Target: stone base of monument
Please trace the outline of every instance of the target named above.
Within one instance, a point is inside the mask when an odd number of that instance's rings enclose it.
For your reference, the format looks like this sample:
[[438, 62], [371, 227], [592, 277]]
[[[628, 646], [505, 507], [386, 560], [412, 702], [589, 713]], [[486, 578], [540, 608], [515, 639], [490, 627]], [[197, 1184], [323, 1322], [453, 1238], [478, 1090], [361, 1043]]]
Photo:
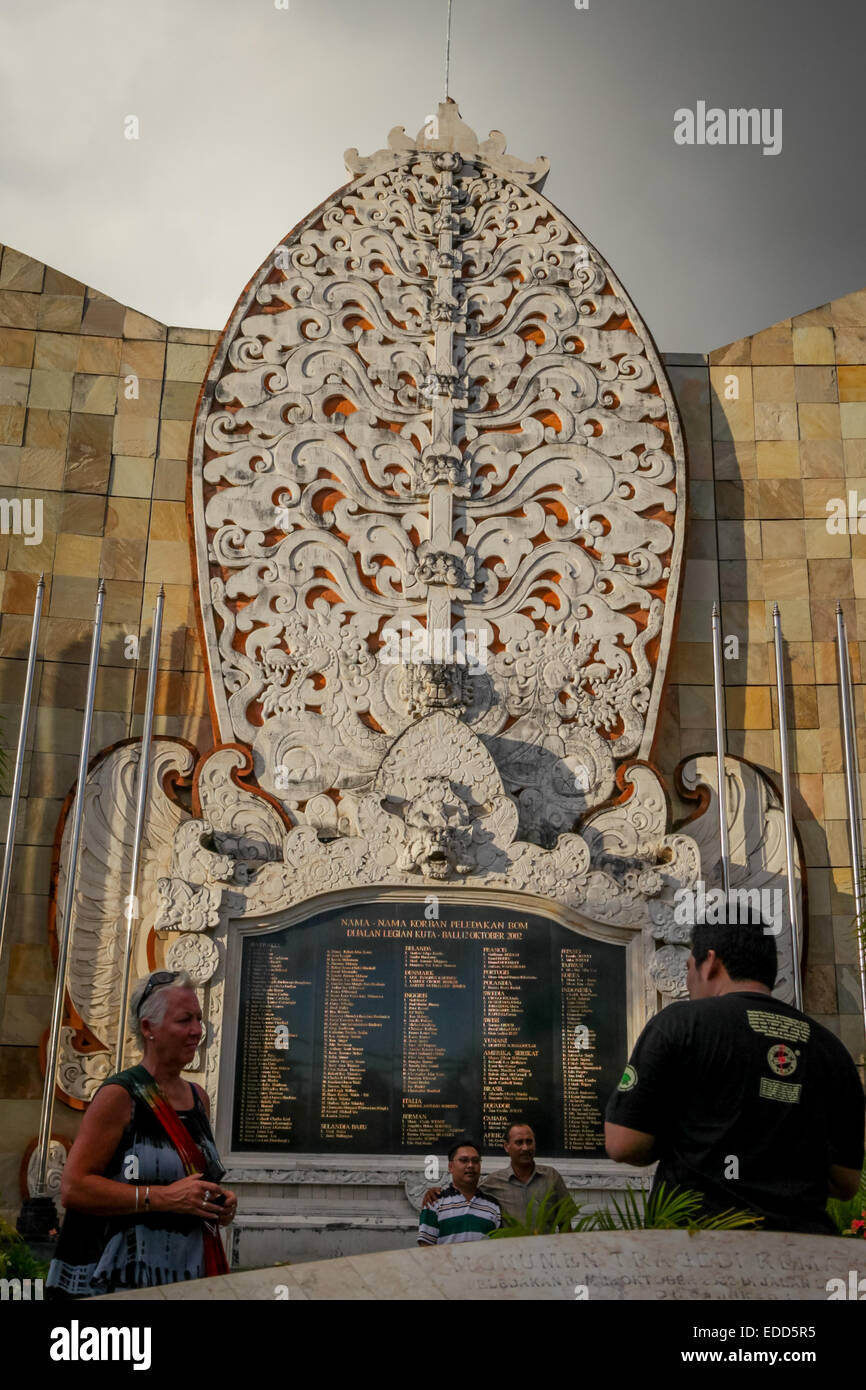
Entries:
[[860, 1242], [831, 1237], [794, 1235], [790, 1233], [643, 1231], [577, 1234], [480, 1241], [437, 1248], [413, 1248], [256, 1270], [110, 1296], [115, 1299], [330, 1300], [675, 1300], [679, 1301], [784, 1300], [827, 1301], [830, 1291], [849, 1284], [852, 1269], [860, 1279], [866, 1274], [866, 1251]]
[[[272, 1158], [258, 1160], [248, 1155], [243, 1162], [229, 1156], [225, 1184], [238, 1194], [240, 1213], [230, 1229], [228, 1252], [232, 1268], [248, 1269], [284, 1262], [294, 1263], [414, 1248], [423, 1194], [436, 1180], [425, 1175], [423, 1160], [392, 1156], [356, 1156], [349, 1167], [345, 1158], [309, 1154], [275, 1164]], [[600, 1159], [555, 1159], [555, 1165], [574, 1199], [587, 1212], [611, 1198], [622, 1199], [628, 1187], [650, 1185], [651, 1171]], [[502, 1166], [495, 1159], [485, 1160], [486, 1171]]]

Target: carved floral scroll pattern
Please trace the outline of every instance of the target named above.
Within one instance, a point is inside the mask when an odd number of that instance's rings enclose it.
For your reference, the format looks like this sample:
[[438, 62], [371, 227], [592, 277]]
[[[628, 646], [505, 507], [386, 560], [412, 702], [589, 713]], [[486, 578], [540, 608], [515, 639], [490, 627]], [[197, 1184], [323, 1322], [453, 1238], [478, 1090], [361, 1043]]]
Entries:
[[199, 422], [194, 495], [208, 549], [204, 612], [223, 738], [252, 745], [258, 779], [301, 822], [310, 797], [368, 787], [389, 743], [418, 716], [409, 669], [381, 660], [385, 627], [429, 625], [431, 593], [445, 592], [450, 624], [486, 634], [492, 654], [486, 671], [466, 682], [465, 720], [492, 742], [508, 789], [518, 797], [523, 831], [545, 843], [612, 792], [616, 764], [641, 749], [652, 730], [655, 665], [664, 663], [664, 601], [677, 576], [682, 534], [676, 491], [682, 460], [674, 402], [648, 335], [611, 273], [566, 219], [531, 186], [481, 158], [416, 151], [392, 157], [393, 168], [362, 173], [266, 263], [211, 375]]

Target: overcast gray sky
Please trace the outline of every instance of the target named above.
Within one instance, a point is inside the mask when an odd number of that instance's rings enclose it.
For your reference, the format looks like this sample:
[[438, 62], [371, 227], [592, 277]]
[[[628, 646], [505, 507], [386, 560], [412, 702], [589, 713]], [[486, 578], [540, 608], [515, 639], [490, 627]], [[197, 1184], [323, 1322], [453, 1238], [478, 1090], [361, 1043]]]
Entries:
[[[481, 138], [502, 129], [513, 154], [552, 161], [544, 193], [578, 225], [623, 280], [663, 351], [704, 351], [866, 285], [866, 107], [862, 66], [866, 43], [866, 3], [856, 0], [593, 0], [581, 11], [572, 0], [454, 0], [450, 93]], [[341, 154], [352, 145], [364, 155], [384, 146], [392, 125], [415, 134], [443, 96], [445, 0], [289, 0], [288, 11], [259, 0], [0, 0], [0, 239], [169, 324], [222, 328], [243, 286], [285, 232], [347, 179]], [[774, 157], [753, 146], [685, 146], [674, 143], [676, 109], [707, 107], [782, 108], [782, 151]], [[124, 117], [140, 119], [140, 139], [124, 139]]]

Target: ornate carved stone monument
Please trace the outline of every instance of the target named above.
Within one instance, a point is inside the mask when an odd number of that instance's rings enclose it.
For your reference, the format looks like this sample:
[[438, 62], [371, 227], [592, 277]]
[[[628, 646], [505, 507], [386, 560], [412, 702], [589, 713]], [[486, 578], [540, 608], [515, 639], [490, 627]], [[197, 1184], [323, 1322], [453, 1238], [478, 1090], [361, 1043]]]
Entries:
[[[448, 1066], [447, 989], [464, 989], [484, 1013], [492, 979], [519, 1008], [515, 1038], [533, 1047], [532, 1000], [554, 1012], [543, 1024], [567, 1045], [582, 1025], [590, 1067], [608, 1017], [620, 1023], [623, 1053], [650, 1014], [683, 991], [688, 929], [674, 917], [677, 890], [715, 879], [718, 795], [712, 758], [695, 758], [679, 771], [681, 794], [696, 800], [695, 817], [677, 829], [651, 752], [674, 628], [686, 509], [684, 445], [673, 395], [648, 330], [605, 260], [541, 193], [548, 165], [511, 156], [499, 131], [480, 142], [450, 100], [414, 140], [397, 128], [374, 156], [346, 155], [351, 181], [302, 221], [268, 257], [243, 293], [210, 363], [190, 448], [189, 506], [216, 747], [204, 756], [176, 739], [156, 742], [141, 884], [137, 966], [185, 967], [202, 988], [208, 1031], [192, 1068], [208, 1085], [232, 1184], [242, 1190], [239, 1235], [243, 1263], [411, 1242], [412, 1206], [427, 1185], [419, 1155], [443, 1126], [390, 1127], [387, 1147], [353, 1132], [350, 1113], [375, 1072], [373, 1032], [357, 1019], [387, 1018], [392, 1052], [380, 1106], [402, 1106], [415, 1087], [426, 1115]], [[110, 748], [90, 771], [61, 1076], [66, 1095], [83, 1105], [109, 1070], [117, 1023], [120, 947], [138, 745]], [[778, 799], [757, 772], [730, 759], [726, 792], [736, 887], [781, 884], [785, 855]], [[576, 1128], [558, 1130], [559, 1164], [576, 1190], [623, 1186], [624, 1178]], [[581, 1025], [595, 950], [617, 955], [600, 1015]], [[510, 1034], [477, 1033], [474, 1065], [486, 1098]], [[539, 986], [514, 983], [543, 936], [560, 952]], [[529, 1111], [535, 1074], [529, 1062], [507, 1099]], [[536, 923], [500, 942], [483, 936], [495, 921]], [[569, 1064], [560, 1059], [549, 1073], [558, 1115]], [[479, 1116], [446, 1105], [448, 1119], [475, 1129]], [[266, 1099], [274, 1124], [255, 1129]], [[779, 993], [790, 992], [790, 965], [784, 961]], [[465, 923], [482, 925], [471, 950]]]

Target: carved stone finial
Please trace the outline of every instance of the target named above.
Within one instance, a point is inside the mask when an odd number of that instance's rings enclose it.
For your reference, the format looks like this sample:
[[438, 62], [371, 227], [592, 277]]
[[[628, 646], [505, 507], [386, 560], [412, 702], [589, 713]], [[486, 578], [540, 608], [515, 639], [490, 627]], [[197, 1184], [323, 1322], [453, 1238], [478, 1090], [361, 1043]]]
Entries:
[[344, 153], [345, 166], [353, 177], [392, 169], [417, 152], [437, 152], [436, 164], [438, 169], [456, 172], [463, 159], [480, 159], [501, 176], [515, 178], [541, 191], [549, 169], [549, 159], [539, 155], [532, 164], [506, 152], [506, 138], [499, 130], [492, 130], [487, 140], [480, 142], [476, 133], [462, 119], [456, 103], [449, 97], [445, 102], [439, 103], [437, 116], [429, 115], [414, 140], [407, 135], [404, 127], [396, 126], [389, 132], [387, 149], [380, 149], [370, 156], [362, 157], [355, 146]]

